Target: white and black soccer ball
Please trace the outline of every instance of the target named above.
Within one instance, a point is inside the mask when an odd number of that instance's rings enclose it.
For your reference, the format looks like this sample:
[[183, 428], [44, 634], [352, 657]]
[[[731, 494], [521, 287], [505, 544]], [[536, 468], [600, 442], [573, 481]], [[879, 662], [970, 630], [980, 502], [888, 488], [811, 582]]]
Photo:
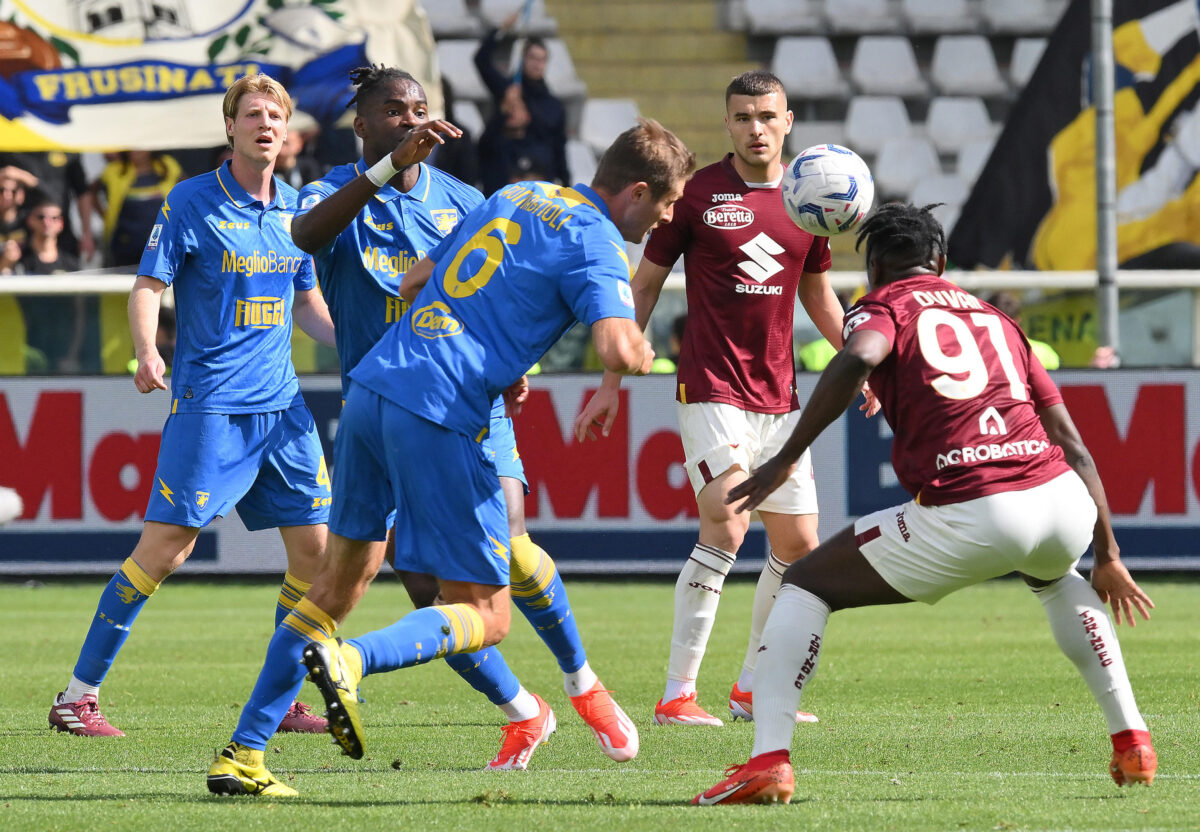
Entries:
[[873, 177], [866, 163], [850, 149], [834, 144], [824, 144], [807, 148], [798, 155], [785, 170], [781, 186], [783, 203], [790, 218], [801, 229], [817, 236], [832, 237], [854, 228], [870, 210], [874, 197]]

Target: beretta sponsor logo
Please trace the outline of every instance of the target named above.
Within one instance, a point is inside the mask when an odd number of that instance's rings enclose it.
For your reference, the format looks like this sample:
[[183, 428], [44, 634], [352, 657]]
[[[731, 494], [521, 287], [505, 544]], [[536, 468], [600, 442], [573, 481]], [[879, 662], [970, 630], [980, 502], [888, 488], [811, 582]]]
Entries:
[[753, 211], [746, 207], [726, 204], [710, 207], [705, 211], [703, 217], [704, 223], [711, 227], [725, 229], [739, 229], [747, 227], [753, 223], [754, 217]]

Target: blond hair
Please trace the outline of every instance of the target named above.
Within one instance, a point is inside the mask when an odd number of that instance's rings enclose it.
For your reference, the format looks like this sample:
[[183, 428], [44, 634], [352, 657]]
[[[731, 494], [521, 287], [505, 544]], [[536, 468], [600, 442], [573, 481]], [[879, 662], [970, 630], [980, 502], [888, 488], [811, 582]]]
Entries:
[[628, 185], [638, 182], [646, 182], [655, 198], [662, 198], [678, 181], [687, 179], [695, 169], [695, 156], [676, 135], [653, 119], [638, 118], [638, 124], [622, 133], [605, 152], [598, 164], [592, 185], [612, 193], [618, 193]]
[[[228, 88], [223, 99], [222, 110], [225, 118], [236, 121], [237, 114], [241, 99], [247, 94], [255, 93], [265, 95], [274, 99], [284, 111], [285, 121], [290, 121], [293, 110], [293, 104], [289, 93], [276, 79], [262, 73], [255, 75], [241, 77]], [[227, 136], [228, 147], [233, 148], [232, 136]]]

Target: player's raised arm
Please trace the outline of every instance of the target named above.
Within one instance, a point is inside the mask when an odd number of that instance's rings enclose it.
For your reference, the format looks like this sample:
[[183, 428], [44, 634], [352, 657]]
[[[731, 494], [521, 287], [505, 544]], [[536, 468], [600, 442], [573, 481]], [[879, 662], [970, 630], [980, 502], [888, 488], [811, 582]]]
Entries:
[[1119, 559], [1119, 548], [1112, 529], [1111, 516], [1104, 489], [1094, 462], [1064, 404], [1059, 403], [1039, 410], [1038, 415], [1049, 440], [1062, 448], [1066, 461], [1083, 481], [1098, 510], [1093, 535], [1094, 562], [1092, 584], [1101, 600], [1111, 605], [1115, 622], [1120, 623], [1123, 611], [1125, 619], [1130, 626], [1137, 626], [1132, 611], [1135, 607], [1144, 619], [1150, 619], [1148, 608], [1153, 608], [1154, 604], [1135, 582]]
[[139, 274], [130, 295], [128, 305], [128, 314], [132, 338], [134, 343], [137, 366], [134, 382], [139, 392], [144, 394], [156, 389], [167, 389], [164, 379], [165, 363], [158, 351], [155, 340], [162, 295], [167, 285], [154, 277]]

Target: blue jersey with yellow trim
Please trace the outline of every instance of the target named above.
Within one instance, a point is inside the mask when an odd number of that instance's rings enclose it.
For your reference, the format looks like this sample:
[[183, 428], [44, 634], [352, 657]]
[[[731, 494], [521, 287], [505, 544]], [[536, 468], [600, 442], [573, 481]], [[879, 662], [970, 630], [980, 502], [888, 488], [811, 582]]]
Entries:
[[[349, 372], [392, 324], [401, 319], [405, 306], [398, 293], [399, 283], [408, 269], [422, 258], [472, 209], [484, 201], [478, 190], [437, 169], [421, 163], [417, 183], [405, 194], [388, 185], [381, 188], [347, 228], [314, 255], [318, 281], [334, 322], [341, 373], [343, 398], [349, 387]], [[365, 171], [366, 167], [362, 159], [355, 163], [335, 167], [323, 178], [304, 186], [299, 193], [299, 216]]]
[[316, 286], [310, 257], [294, 245], [289, 228], [296, 201], [296, 191], [276, 177], [274, 183], [275, 196], [267, 206], [252, 198], [234, 179], [228, 162], [218, 169], [181, 182], [169, 192], [147, 242], [137, 272], [173, 286], [177, 317], [177, 339], [171, 377], [174, 413], [252, 413], [282, 410], [302, 401], [291, 357], [292, 309], [295, 290], [309, 290]]
[[577, 321], [590, 325], [606, 317], [635, 318], [624, 243], [600, 196], [586, 186], [564, 187], [541, 182], [520, 182], [501, 189], [459, 224], [429, 255], [437, 267], [399, 326], [391, 327], [351, 373], [351, 378], [387, 399], [431, 421], [474, 437], [483, 435], [492, 401], [540, 358]]

